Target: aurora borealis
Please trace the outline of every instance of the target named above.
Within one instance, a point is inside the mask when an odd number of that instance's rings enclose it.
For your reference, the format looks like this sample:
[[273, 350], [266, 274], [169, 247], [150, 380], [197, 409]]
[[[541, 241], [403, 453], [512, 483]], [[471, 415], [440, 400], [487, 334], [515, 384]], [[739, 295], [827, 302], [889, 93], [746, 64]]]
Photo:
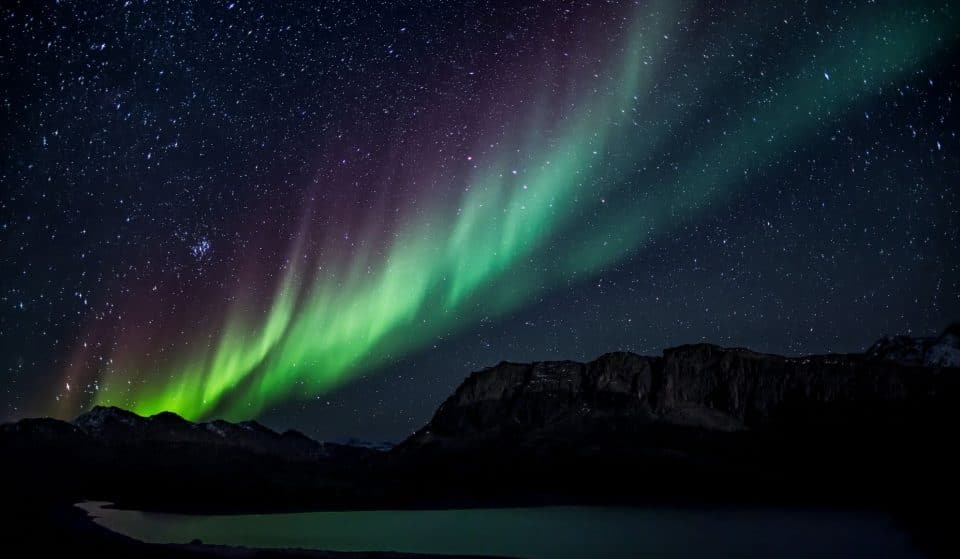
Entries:
[[[169, 409], [191, 419], [270, 417], [332, 433], [358, 430], [343, 418], [381, 409], [369, 432], [389, 436], [415, 425], [465, 373], [504, 359], [582, 358], [617, 349], [648, 351], [700, 339], [785, 352], [850, 351], [881, 329], [937, 331], [960, 310], [957, 261], [956, 67], [958, 24], [951, 3], [821, 2], [801, 7], [665, 0], [622, 4], [510, 3], [423, 7], [389, 3], [374, 11], [347, 5], [143, 3], [120, 3], [94, 15], [74, 5], [4, 8], [6, 44], [30, 45], [25, 53], [3, 55], [4, 78], [23, 72], [33, 77], [5, 92], [3, 347], [7, 361], [9, 416], [42, 411], [67, 417], [92, 404], [117, 404], [145, 415]], [[478, 336], [511, 340], [499, 349], [473, 343]], [[86, 26], [82, 39], [69, 31], [80, 21]]]

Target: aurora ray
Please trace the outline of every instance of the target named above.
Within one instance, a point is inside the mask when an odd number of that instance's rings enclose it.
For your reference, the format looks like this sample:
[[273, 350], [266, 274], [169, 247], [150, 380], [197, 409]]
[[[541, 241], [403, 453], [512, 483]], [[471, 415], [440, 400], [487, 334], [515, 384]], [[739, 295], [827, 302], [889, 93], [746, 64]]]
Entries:
[[[264, 314], [235, 304], [216, 332], [196, 340], [157, 367], [144, 356], [116, 356], [121, 363], [106, 371], [94, 403], [123, 405], [145, 415], [169, 409], [193, 420], [209, 417], [246, 418], [281, 400], [324, 393], [396, 356], [415, 351], [439, 335], [465, 329], [482, 317], [503, 315], [557, 286], [591, 277], [606, 266], [632, 254], [726, 196], [736, 196], [744, 176], [810, 138], [828, 121], [904, 78], [957, 39], [948, 18], [903, 17], [903, 9], [870, 8], [852, 17], [855, 24], [834, 41], [849, 48], [819, 44], [797, 45], [782, 68], [764, 75], [766, 98], [719, 99], [715, 82], [705, 76], [724, 72], [731, 58], [681, 55], [680, 51], [697, 51], [683, 31], [690, 13], [681, 2], [663, 1], [637, 10], [618, 35], [600, 43], [600, 68], [545, 72], [542, 83], [562, 81], [562, 87], [542, 87], [531, 93], [525, 116], [513, 123], [486, 122], [479, 146], [495, 145], [482, 160], [468, 162], [442, 189], [456, 194], [454, 204], [439, 202], [403, 214], [383, 250], [358, 249], [340, 260], [309, 253], [314, 230], [308, 225], [300, 227]], [[697, 142], [677, 154], [671, 131], [683, 126], [702, 128]], [[684, 80], [662, 80], [665, 65], [685, 64]], [[302, 221], [307, 224], [319, 209], [308, 207]]]

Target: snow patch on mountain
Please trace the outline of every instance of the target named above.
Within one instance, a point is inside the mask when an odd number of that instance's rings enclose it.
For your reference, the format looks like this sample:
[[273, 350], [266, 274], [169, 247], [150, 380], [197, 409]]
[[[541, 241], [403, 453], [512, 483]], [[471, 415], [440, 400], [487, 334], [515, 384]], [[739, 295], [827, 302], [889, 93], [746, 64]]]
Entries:
[[925, 337], [897, 336], [888, 336], [881, 339], [868, 349], [866, 354], [870, 357], [895, 361], [902, 364], [917, 366], [934, 367], [960, 367], [960, 323], [956, 323], [947, 328], [941, 335]]

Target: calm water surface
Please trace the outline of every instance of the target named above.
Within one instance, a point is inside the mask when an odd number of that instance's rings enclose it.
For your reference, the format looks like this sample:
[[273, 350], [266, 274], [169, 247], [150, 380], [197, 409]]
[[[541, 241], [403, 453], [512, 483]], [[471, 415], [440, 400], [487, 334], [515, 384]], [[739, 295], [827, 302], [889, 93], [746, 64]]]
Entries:
[[143, 541], [158, 543], [184, 543], [199, 537], [204, 543], [261, 547], [307, 548], [343, 551], [399, 551], [406, 552], [497, 555], [532, 559], [737, 557], [742, 558], [920, 558], [906, 535], [881, 513], [767, 508], [703, 508], [556, 507], [410, 511], [398, 510], [246, 515], [190, 515], [144, 512], [101, 508], [107, 503], [87, 502], [79, 505], [96, 517], [98, 524]]

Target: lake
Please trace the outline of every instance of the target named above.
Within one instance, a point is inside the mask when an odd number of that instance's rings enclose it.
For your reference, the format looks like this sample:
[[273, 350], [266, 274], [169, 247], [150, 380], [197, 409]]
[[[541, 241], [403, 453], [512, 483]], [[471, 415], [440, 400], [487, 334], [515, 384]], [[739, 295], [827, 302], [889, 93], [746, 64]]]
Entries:
[[601, 558], [613, 559], [647, 557], [658, 559], [700, 557], [776, 558], [919, 558], [923, 556], [913, 548], [907, 535], [895, 525], [890, 517], [877, 512], [770, 508], [655, 508], [556, 506], [549, 507], [442, 510], [399, 510], [240, 515], [192, 515], [144, 512], [103, 508], [107, 503], [87, 502], [79, 504], [102, 526], [143, 541], [157, 543], [185, 543], [197, 538], [205, 543], [260, 547], [306, 548], [342, 551], [391, 551], [430, 553], [499, 555], [532, 559]]

